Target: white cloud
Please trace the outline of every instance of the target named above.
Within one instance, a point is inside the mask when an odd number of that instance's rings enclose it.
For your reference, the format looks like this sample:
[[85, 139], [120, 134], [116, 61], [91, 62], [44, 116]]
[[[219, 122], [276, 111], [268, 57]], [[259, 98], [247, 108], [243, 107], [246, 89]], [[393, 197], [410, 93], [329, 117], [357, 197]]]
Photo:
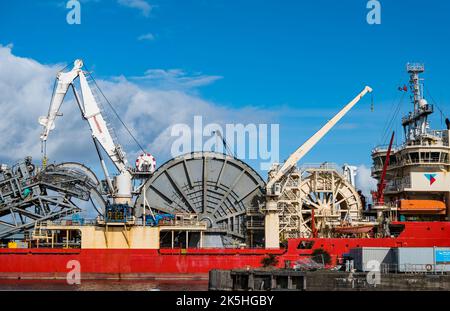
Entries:
[[377, 188], [377, 181], [373, 178], [371, 176], [371, 169], [363, 165], [358, 166], [358, 167], [356, 179], [356, 185], [359, 190], [361, 190], [366, 197], [371, 198], [371, 191], [375, 191]]
[[[203, 116], [204, 123], [217, 123], [221, 125], [228, 123], [273, 123], [273, 118], [278, 118], [281, 113], [252, 107], [236, 108], [228, 108], [202, 98], [189, 90], [215, 81], [222, 77], [197, 74], [189, 75], [179, 69], [169, 70], [152, 69], [146, 72], [144, 76], [131, 78], [121, 77], [97, 81], [103, 91], [129, 128], [147, 150], [155, 155], [159, 164], [171, 158], [170, 149], [175, 138], [170, 135], [172, 126], [178, 123], [184, 123], [192, 126], [195, 115]], [[0, 160], [11, 164], [31, 154], [37, 162], [41, 155], [39, 138], [41, 129], [38, 123], [38, 117], [47, 113], [56, 73], [66, 65], [60, 64], [42, 64], [30, 58], [18, 57], [11, 52], [12, 45], [0, 46], [0, 130], [3, 134], [0, 143]], [[74, 161], [85, 163], [99, 171], [97, 158], [87, 123], [81, 119], [79, 110], [73, 99], [73, 95], [69, 93], [62, 107], [63, 116], [56, 119], [56, 129], [50, 133], [47, 152], [51, 162]], [[110, 118], [131, 163], [140, 151], [120, 124], [116, 118]], [[370, 169], [360, 164], [356, 178], [357, 187], [370, 198], [370, 191], [376, 189], [376, 182], [370, 175]]]
[[[133, 81], [121, 76], [113, 79], [96, 81], [127, 125], [145, 148], [156, 156], [159, 164], [171, 158], [170, 149], [175, 138], [170, 136], [172, 126], [177, 123], [192, 124], [195, 115], [202, 115], [205, 123], [270, 123], [271, 113], [250, 107], [237, 109], [231, 109], [203, 99], [197, 95], [184, 91], [185, 86], [169, 89], [160, 89]], [[30, 155], [37, 161], [41, 156], [39, 139], [41, 128], [37, 121], [39, 116], [46, 115], [56, 74], [66, 65], [44, 65], [32, 59], [15, 56], [10, 47], [0, 46], [0, 105], [2, 112], [0, 116], [0, 130], [3, 134], [0, 143], [0, 160], [11, 163]], [[99, 166], [87, 123], [81, 119], [79, 110], [70, 92], [61, 108], [63, 116], [56, 119], [56, 128], [50, 134], [47, 146], [47, 153], [51, 162], [72, 161], [83, 162], [90, 166]], [[112, 125], [116, 128], [119, 139], [127, 153], [131, 164], [139, 150], [116, 118], [110, 118]], [[184, 84], [195, 87], [214, 80], [203, 77], [190, 78], [176, 71], [168, 74], [170, 78], [182, 76], [178, 85]], [[155, 71], [146, 74], [155, 75]]]
[[167, 70], [163, 69], [151, 69], [146, 71], [144, 76], [132, 77], [132, 80], [144, 82], [152, 86], [164, 89], [184, 89], [195, 88], [207, 85], [212, 83], [223, 78], [222, 76], [214, 75], [206, 75], [199, 73], [189, 74], [184, 71], [180, 69], [171, 69]]
[[[222, 125], [228, 123], [269, 122], [266, 112], [250, 107], [235, 109], [225, 108], [179, 89], [170, 90], [144, 87], [136, 84], [123, 77], [115, 81], [102, 81], [101, 86], [107, 96], [118, 108], [125, 122], [133, 131], [139, 139], [145, 143], [145, 147], [159, 157], [166, 159], [170, 158], [170, 150], [172, 143], [176, 138], [170, 136], [172, 125], [183, 123], [193, 127], [194, 116], [202, 116], [204, 124], [211, 123], [217, 123]], [[120, 136], [127, 137], [123, 131]]]
[[0, 47], [0, 92], [2, 95], [0, 98], [1, 115], [0, 130], [3, 133], [0, 145], [2, 150], [0, 152], [2, 158], [15, 159], [29, 155], [37, 156], [40, 152], [39, 144], [36, 144], [36, 135], [39, 135], [39, 129], [36, 123], [37, 117], [48, 108], [54, 77], [59, 67], [54, 65], [46, 66], [30, 59], [17, 57], [11, 54], [11, 45], [4, 47]]
[[154, 6], [143, 0], [118, 0], [117, 3], [123, 6], [140, 10], [142, 14], [146, 17], [148, 17], [154, 7]]
[[146, 33], [148, 34], [144, 34], [138, 37], [138, 40], [141, 41], [145, 40], [146, 41], [152, 41], [156, 38], [155, 37], [152, 33]]

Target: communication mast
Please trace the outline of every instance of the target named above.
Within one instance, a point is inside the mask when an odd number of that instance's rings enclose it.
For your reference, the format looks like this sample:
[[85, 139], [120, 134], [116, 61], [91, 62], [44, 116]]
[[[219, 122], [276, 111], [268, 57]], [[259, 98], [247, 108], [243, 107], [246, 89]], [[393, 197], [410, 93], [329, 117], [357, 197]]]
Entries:
[[424, 98], [423, 81], [418, 75], [424, 72], [425, 68], [423, 64], [411, 63], [407, 63], [407, 71], [410, 75], [410, 81], [409, 79], [411, 93], [410, 97], [414, 108], [415, 109], [402, 119], [402, 123], [407, 143], [410, 144], [421, 143], [423, 138], [427, 134], [427, 130], [429, 127], [428, 116], [433, 113], [433, 106], [428, 104], [428, 103]]

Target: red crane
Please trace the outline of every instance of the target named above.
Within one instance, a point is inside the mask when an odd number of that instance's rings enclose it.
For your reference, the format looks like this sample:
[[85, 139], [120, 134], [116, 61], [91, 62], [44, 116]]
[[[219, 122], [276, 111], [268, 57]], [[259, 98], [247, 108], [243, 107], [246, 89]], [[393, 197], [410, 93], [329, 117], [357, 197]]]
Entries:
[[377, 191], [372, 193], [375, 205], [381, 206], [384, 205], [384, 192], [386, 185], [386, 181], [385, 179], [387, 170], [389, 165], [391, 152], [395, 134], [395, 132], [393, 132], [391, 138], [389, 146], [387, 152], [381, 176], [380, 181], [377, 186]]

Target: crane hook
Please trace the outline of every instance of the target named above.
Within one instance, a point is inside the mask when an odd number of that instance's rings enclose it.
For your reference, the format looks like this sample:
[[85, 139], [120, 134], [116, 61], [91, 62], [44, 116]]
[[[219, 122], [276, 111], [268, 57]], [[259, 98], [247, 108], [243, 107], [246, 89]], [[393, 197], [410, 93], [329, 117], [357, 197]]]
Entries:
[[371, 112], [374, 112], [374, 97], [372, 92], [371, 97]]
[[46, 155], [46, 141], [41, 140], [41, 146], [42, 162], [42, 167], [45, 171], [46, 168], [48, 159]]

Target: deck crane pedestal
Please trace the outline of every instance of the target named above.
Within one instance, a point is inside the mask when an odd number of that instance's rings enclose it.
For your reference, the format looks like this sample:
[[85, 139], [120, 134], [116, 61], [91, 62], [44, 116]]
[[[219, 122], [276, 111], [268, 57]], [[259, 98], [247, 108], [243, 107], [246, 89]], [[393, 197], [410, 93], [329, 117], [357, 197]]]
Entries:
[[[72, 70], [68, 72], [59, 72], [56, 79], [57, 83], [50, 105], [47, 116], [39, 117], [39, 123], [44, 127], [40, 138], [45, 150], [45, 145], [51, 130], [55, 129], [55, 120], [59, 113], [61, 105], [67, 93], [69, 87], [72, 87], [76, 101], [83, 117], [88, 122], [92, 136], [109, 189], [109, 193], [113, 200], [113, 204], [120, 205], [131, 205], [133, 192], [132, 189], [132, 170], [129, 166], [125, 153], [121, 145], [114, 139], [95, 97], [84, 71], [82, 70], [83, 66], [83, 61], [78, 59], [74, 62], [74, 66]], [[119, 172], [112, 181], [110, 177], [100, 149], [105, 151]], [[155, 170], [155, 164], [154, 159], [150, 154], [145, 154], [151, 161], [150, 165], [140, 165], [137, 169], [139, 174], [139, 168], [143, 168], [149, 170]], [[78, 77], [80, 81], [81, 93], [80, 97], [73, 83]]]
[[367, 85], [361, 93], [360, 93], [329, 121], [317, 132], [311, 137], [293, 153], [289, 157], [283, 165], [273, 164], [271, 169], [269, 171], [269, 178], [266, 187], [266, 201], [263, 210], [265, 214], [265, 248], [279, 248], [280, 244], [280, 237], [279, 235], [280, 223], [278, 203], [281, 193], [281, 186], [280, 182], [287, 177], [296, 166], [297, 162], [307, 154], [334, 126], [340, 119], [368, 93], [372, 92], [372, 88]]

